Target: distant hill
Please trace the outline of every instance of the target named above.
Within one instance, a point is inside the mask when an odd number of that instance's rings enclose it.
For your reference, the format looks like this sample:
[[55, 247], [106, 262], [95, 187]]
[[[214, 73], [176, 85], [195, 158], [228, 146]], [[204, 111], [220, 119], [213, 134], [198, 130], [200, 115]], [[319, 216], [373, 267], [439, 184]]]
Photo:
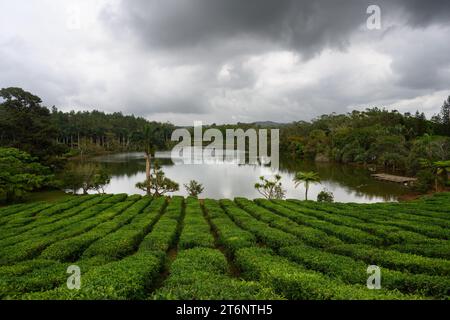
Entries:
[[263, 127], [279, 127], [289, 125], [286, 123], [281, 123], [270, 121], [256, 121], [258, 122], [254, 122], [250, 124], [255, 125]]

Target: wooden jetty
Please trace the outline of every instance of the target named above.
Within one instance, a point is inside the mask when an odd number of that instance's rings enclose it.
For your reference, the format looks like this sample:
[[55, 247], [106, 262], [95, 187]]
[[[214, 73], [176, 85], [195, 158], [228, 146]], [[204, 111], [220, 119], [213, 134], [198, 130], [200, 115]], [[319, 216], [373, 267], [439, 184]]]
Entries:
[[391, 182], [406, 184], [411, 184], [417, 181], [417, 178], [415, 178], [399, 176], [388, 174], [380, 173], [382, 174], [372, 174], [372, 178], [373, 177], [378, 180], [386, 181]]

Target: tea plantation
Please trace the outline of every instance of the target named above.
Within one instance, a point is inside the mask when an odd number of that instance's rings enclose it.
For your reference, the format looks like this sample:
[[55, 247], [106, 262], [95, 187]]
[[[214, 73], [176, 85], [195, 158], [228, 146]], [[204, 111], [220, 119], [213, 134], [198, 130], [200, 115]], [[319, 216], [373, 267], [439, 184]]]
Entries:
[[[231, 200], [201, 200], [179, 197], [163, 198], [120, 195], [91, 195], [74, 197], [58, 202], [14, 205], [0, 209], [0, 299], [448, 299], [450, 295], [450, 194], [443, 193], [407, 203], [354, 204], [329, 204], [291, 200], [250, 200], [242, 198]], [[367, 289], [368, 265], [377, 265], [381, 271], [381, 289]], [[80, 290], [68, 288], [68, 266], [79, 266], [81, 273]]]

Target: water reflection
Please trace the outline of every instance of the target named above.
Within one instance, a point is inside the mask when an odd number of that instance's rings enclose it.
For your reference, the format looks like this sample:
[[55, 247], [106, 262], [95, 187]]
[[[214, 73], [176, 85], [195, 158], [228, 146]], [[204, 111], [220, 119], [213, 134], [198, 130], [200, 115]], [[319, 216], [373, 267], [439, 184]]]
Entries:
[[[321, 184], [310, 185], [309, 199], [315, 199], [318, 193], [325, 188], [334, 193], [335, 201], [346, 202], [367, 202], [394, 201], [401, 195], [407, 192], [407, 189], [400, 185], [377, 181], [371, 178], [367, 169], [349, 166], [325, 163], [304, 162], [280, 158], [280, 173], [283, 177], [282, 182], [288, 198], [304, 199], [304, 190], [302, 186], [296, 189], [292, 180], [296, 171], [317, 171], [322, 179]], [[176, 195], [187, 195], [182, 185], [193, 179], [198, 181], [204, 185], [205, 190], [200, 197], [205, 197], [218, 199], [223, 198], [232, 198], [238, 196], [253, 198], [257, 198], [261, 196], [253, 187], [259, 176], [272, 173], [269, 167], [258, 165], [241, 165], [231, 162], [226, 162], [215, 164], [174, 164], [170, 158], [170, 152], [158, 152], [155, 157], [169, 178], [179, 183], [181, 187]], [[115, 193], [144, 194], [135, 187], [135, 183], [145, 180], [145, 162], [143, 153], [124, 153], [97, 157], [92, 160], [101, 164], [112, 173], [112, 180], [105, 190], [109, 193]]]

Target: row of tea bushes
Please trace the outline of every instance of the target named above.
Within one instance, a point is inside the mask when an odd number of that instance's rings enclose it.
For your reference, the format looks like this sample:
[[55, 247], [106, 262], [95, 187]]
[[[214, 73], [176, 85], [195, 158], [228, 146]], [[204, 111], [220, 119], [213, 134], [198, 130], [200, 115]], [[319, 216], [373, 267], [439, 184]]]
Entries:
[[127, 224], [148, 205], [149, 200], [144, 198], [136, 202], [128, 201], [119, 203], [108, 209], [107, 211], [113, 218], [109, 221], [104, 222], [96, 226], [92, 229], [84, 233], [77, 236], [62, 240], [51, 245], [44, 250], [41, 255], [42, 258], [58, 260], [59, 261], [76, 261], [89, 246], [96, 241], [114, 232], [123, 226]]
[[[362, 284], [366, 283], [368, 277], [367, 270], [368, 264], [361, 261], [355, 260], [349, 257], [331, 253], [307, 246], [294, 246], [282, 248], [279, 252], [279, 254], [288, 258], [293, 261], [303, 265], [305, 268], [318, 271], [331, 277], [340, 279], [346, 283], [357, 284]], [[426, 295], [438, 298], [447, 298], [450, 293], [450, 278], [446, 277], [421, 274], [414, 274], [395, 271], [385, 268], [381, 268], [381, 287], [393, 290], [397, 289], [402, 292], [407, 293], [412, 293], [421, 292]]]
[[254, 217], [269, 224], [271, 226], [296, 236], [304, 242], [314, 246], [324, 247], [333, 245], [342, 244], [342, 241], [335, 237], [327, 235], [325, 232], [308, 226], [296, 224], [291, 220], [283, 216], [275, 214], [271, 211], [257, 205], [252, 201], [242, 198], [236, 198], [235, 201], [238, 205]]
[[339, 280], [328, 277], [320, 273], [308, 270], [293, 262], [285, 258], [276, 255], [268, 249], [260, 248], [244, 248], [236, 251], [236, 262], [240, 268], [244, 273], [245, 278], [252, 279], [257, 279], [265, 286], [272, 288], [278, 293], [291, 300], [297, 300], [301, 299], [326, 300], [332, 299], [337, 300], [341, 299], [345, 300], [364, 299], [420, 299], [420, 296], [409, 295], [407, 296], [397, 291], [379, 290], [368, 290], [364, 285], [353, 285], [347, 284]]
[[167, 203], [165, 198], [155, 198], [152, 202], [150, 198], [144, 198], [141, 205], [135, 208], [137, 213], [130, 223], [125, 225], [116, 231], [105, 236], [95, 242], [85, 250], [83, 257], [103, 256], [115, 259], [120, 259], [135, 251], [146, 234], [151, 230], [152, 226], [156, 223], [163, 212]]
[[262, 299], [282, 299], [271, 290], [263, 287], [258, 283], [251, 281], [244, 281], [233, 278], [228, 275], [228, 265], [225, 257], [219, 250], [210, 248], [198, 247], [180, 251], [172, 265], [169, 278], [164, 282], [164, 286], [156, 291], [152, 296], [153, 299], [171, 299], [194, 300], [210, 299], [219, 300], [226, 300], [230, 299], [234, 300], [243, 299], [249, 300]]
[[198, 199], [189, 196], [186, 200], [185, 214], [184, 221], [184, 226], [180, 237], [179, 244], [179, 249], [186, 249], [198, 247], [205, 247], [214, 248], [214, 239], [210, 231], [210, 227], [204, 216], [201, 208]]
[[233, 221], [241, 228], [250, 232], [256, 236], [258, 240], [267, 244], [272, 247], [278, 248], [286, 246], [300, 243], [300, 240], [295, 236], [270, 226], [266, 223], [258, 220], [248, 213], [240, 208], [231, 200], [220, 200], [220, 203], [224, 210]]

